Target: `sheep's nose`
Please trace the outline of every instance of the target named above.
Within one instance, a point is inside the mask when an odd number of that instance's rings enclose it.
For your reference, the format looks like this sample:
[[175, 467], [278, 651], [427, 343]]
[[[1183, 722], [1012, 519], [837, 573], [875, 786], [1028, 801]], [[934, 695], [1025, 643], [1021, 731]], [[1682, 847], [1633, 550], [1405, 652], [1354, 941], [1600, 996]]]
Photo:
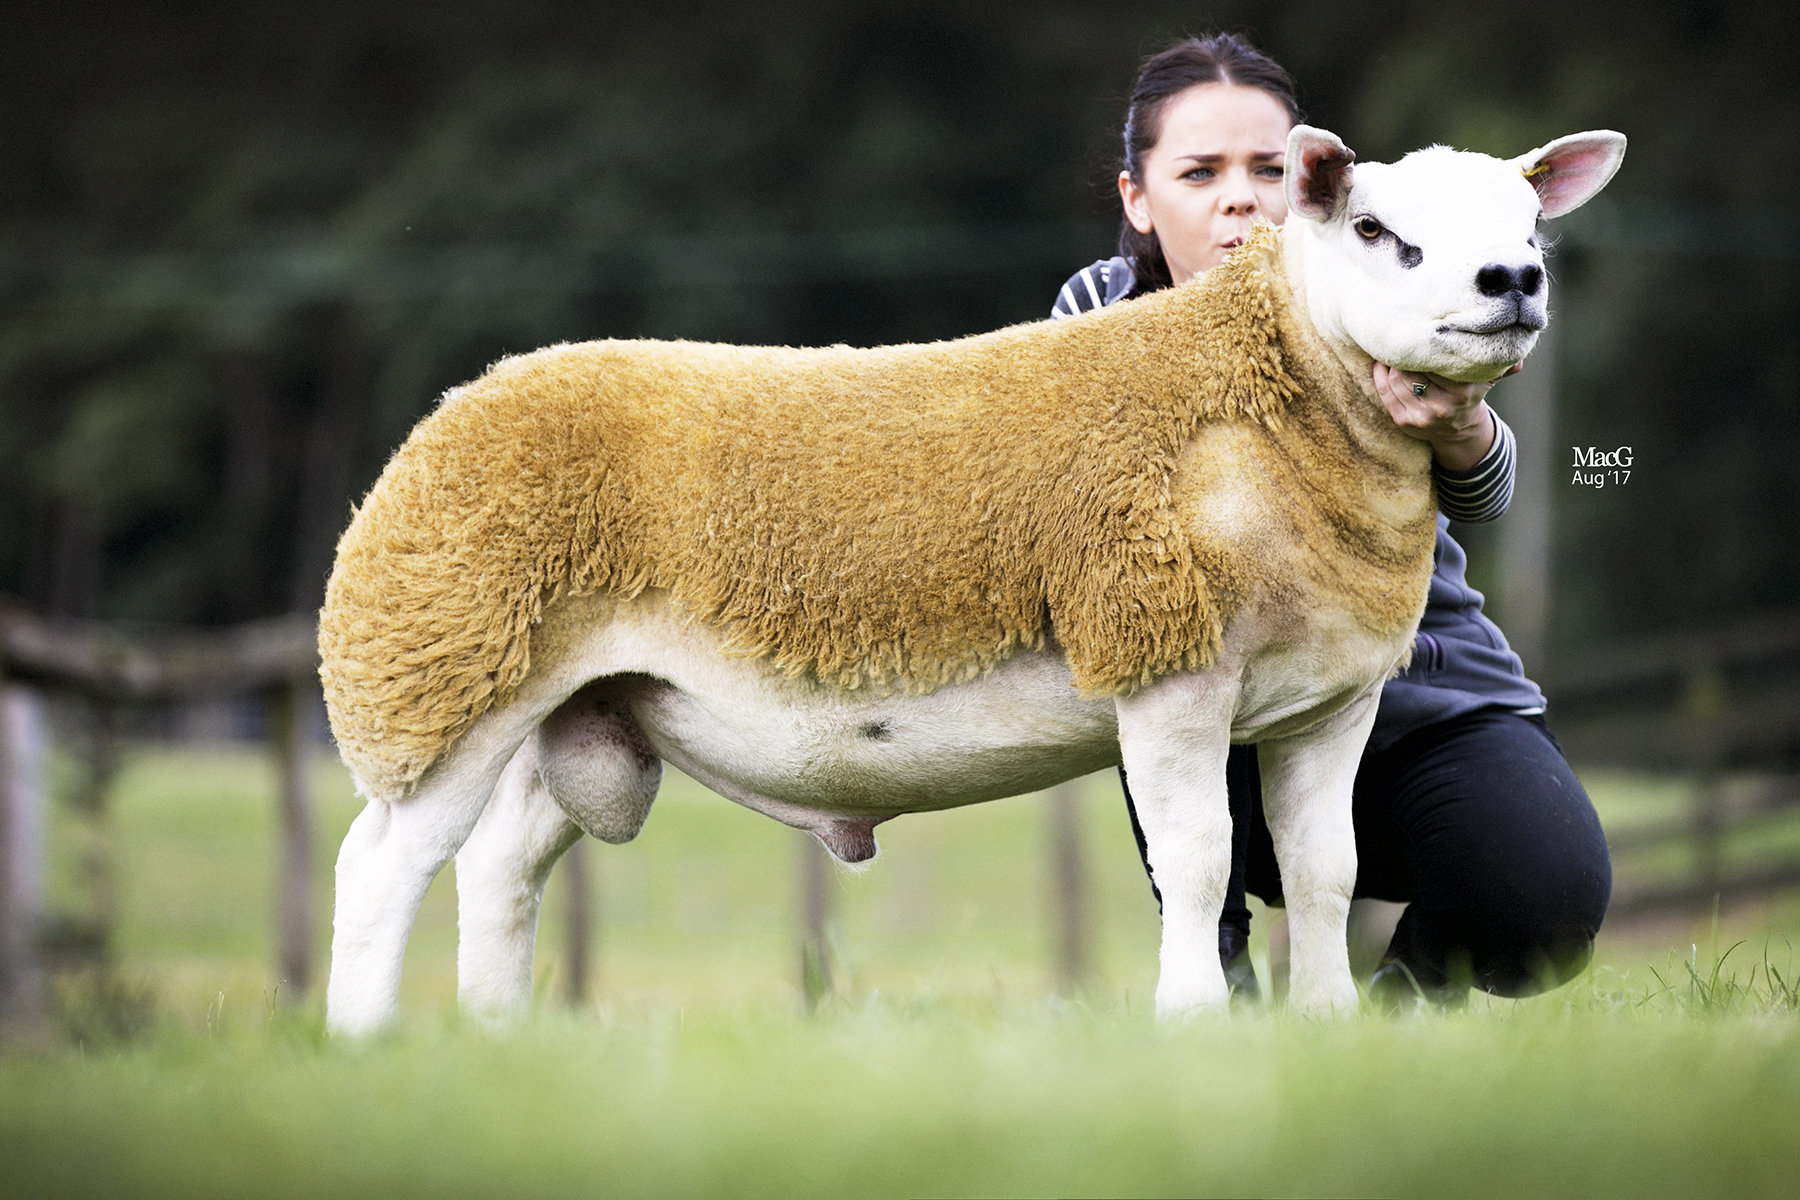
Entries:
[[1517, 269], [1498, 264], [1490, 264], [1478, 270], [1475, 283], [1482, 294], [1491, 297], [1499, 297], [1514, 291], [1527, 295], [1535, 295], [1541, 286], [1543, 273], [1540, 267], [1532, 265]]

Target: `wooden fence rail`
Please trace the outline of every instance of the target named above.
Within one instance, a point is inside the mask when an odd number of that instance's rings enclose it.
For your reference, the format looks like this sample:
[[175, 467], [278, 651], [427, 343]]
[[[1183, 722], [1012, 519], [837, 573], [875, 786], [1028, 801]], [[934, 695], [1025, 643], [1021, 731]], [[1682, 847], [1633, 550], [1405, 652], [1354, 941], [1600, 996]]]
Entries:
[[1685, 908], [1703, 910], [1715, 900], [1745, 899], [1800, 885], [1800, 851], [1777, 848], [1792, 838], [1776, 837], [1772, 853], [1726, 856], [1727, 842], [1739, 845], [1796, 818], [1800, 795], [1800, 610], [1785, 610], [1740, 621], [1701, 633], [1645, 640], [1591, 651], [1563, 662], [1543, 679], [1557, 734], [1571, 761], [1582, 767], [1606, 766], [1679, 773], [1692, 781], [1687, 812], [1677, 819], [1608, 833], [1614, 853], [1631, 854], [1661, 846], [1680, 846], [1690, 863], [1688, 872], [1672, 880], [1620, 879], [1611, 910], [1618, 915]]
[[[1652, 910], [1683, 909], [1704, 911], [1715, 897], [1725, 901], [1756, 897], [1800, 884], [1800, 852], [1761, 854], [1743, 852], [1758, 842], [1793, 843], [1785, 831], [1800, 820], [1800, 776], [1780, 776], [1740, 781], [1748, 786], [1715, 786], [1696, 790], [1688, 811], [1680, 817], [1609, 833], [1609, 844], [1616, 855], [1633, 855], [1674, 846], [1686, 852], [1688, 872], [1673, 879], [1625, 880], [1616, 892], [1612, 910], [1625, 915]], [[1726, 845], [1737, 846], [1736, 862], [1726, 864]]]

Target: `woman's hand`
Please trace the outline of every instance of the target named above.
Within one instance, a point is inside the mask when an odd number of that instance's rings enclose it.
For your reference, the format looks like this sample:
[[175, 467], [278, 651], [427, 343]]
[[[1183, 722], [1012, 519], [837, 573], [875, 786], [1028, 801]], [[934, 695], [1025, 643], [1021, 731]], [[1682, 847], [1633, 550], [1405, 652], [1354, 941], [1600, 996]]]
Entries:
[[[1431, 444], [1436, 463], [1451, 471], [1467, 470], [1477, 465], [1492, 447], [1496, 434], [1492, 414], [1484, 400], [1495, 381], [1458, 383], [1430, 374], [1397, 370], [1377, 361], [1373, 367], [1373, 381], [1377, 392], [1395, 423], [1408, 435]], [[1517, 373], [1523, 365], [1515, 362], [1500, 378]], [[1417, 385], [1425, 387], [1422, 394], [1414, 392]]]

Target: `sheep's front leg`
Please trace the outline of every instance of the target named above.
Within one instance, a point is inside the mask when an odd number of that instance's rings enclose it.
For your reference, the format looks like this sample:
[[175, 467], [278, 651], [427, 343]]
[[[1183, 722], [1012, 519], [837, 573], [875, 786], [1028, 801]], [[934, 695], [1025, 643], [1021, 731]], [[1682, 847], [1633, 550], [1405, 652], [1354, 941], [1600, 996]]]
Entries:
[[1225, 776], [1231, 721], [1237, 696], [1237, 680], [1212, 673], [1171, 675], [1117, 703], [1121, 748], [1127, 779], [1145, 837], [1149, 861], [1163, 902], [1160, 972], [1155, 1011], [1164, 1020], [1228, 1006], [1228, 990], [1218, 954], [1218, 925], [1230, 875], [1232, 830]]
[[1325, 721], [1302, 734], [1260, 743], [1258, 749], [1264, 807], [1281, 875], [1288, 918], [1290, 953], [1289, 1007], [1305, 1015], [1330, 1016], [1355, 1012], [1359, 1001], [1347, 954], [1347, 918], [1358, 867], [1351, 810], [1354, 780], [1377, 709], [1380, 691], [1376, 686]]
[[530, 1006], [536, 928], [543, 891], [554, 863], [583, 833], [556, 803], [538, 773], [539, 738], [528, 738], [505, 769], [494, 794], [455, 860], [459, 905], [458, 992], [460, 1005], [477, 1013], [497, 1017], [520, 1014]]

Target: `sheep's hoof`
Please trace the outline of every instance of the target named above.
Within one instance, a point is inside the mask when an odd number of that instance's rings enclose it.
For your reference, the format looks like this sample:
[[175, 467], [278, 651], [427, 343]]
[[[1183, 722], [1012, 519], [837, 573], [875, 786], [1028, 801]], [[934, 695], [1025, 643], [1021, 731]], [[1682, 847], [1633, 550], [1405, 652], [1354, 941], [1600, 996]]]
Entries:
[[1288, 1010], [1299, 1016], [1323, 1020], [1339, 1019], [1355, 1015], [1361, 1010], [1360, 998], [1353, 983], [1346, 979], [1341, 986], [1323, 988], [1304, 993], [1291, 990], [1288, 999]]
[[1171, 1023], [1189, 1021], [1199, 1018], [1220, 1018], [1229, 1016], [1229, 992], [1221, 975], [1216, 988], [1193, 987], [1185, 988], [1159, 986], [1156, 997], [1156, 1016], [1159, 1021]]

